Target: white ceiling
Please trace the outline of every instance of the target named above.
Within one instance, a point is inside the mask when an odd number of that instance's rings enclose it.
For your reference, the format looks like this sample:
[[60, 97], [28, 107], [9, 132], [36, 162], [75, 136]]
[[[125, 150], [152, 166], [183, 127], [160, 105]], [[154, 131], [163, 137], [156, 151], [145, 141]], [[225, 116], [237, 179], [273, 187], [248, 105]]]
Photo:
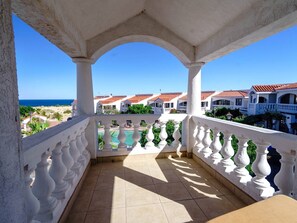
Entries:
[[256, 0], [167, 0], [83, 0], [62, 0], [55, 3], [60, 4], [67, 16], [76, 26], [80, 31], [84, 39], [87, 40], [121, 23], [145, 10], [146, 13], [176, 34], [193, 45], [198, 45], [231, 21], [241, 13], [249, 8]]

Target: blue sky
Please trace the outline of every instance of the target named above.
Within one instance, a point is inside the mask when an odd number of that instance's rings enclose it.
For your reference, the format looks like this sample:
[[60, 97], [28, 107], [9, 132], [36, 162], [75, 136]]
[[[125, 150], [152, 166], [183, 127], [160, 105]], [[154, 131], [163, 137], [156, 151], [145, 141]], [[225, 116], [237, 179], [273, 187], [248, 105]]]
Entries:
[[[177, 58], [167, 51], [155, 45], [144, 43], [132, 43], [122, 45], [111, 50], [101, 57], [93, 66], [93, 83], [94, 95], [126, 95], [144, 93], [173, 92], [187, 91], [187, 69], [181, 64]], [[255, 84], [268, 84], [297, 82], [297, 25], [282, 32], [206, 64], [202, 71], [202, 90], [210, 90], [248, 89]], [[68, 56], [38, 33], [15, 16], [13, 20], [15, 35], [17, 68], [20, 99], [72, 99], [76, 97], [76, 70], [75, 65]]]

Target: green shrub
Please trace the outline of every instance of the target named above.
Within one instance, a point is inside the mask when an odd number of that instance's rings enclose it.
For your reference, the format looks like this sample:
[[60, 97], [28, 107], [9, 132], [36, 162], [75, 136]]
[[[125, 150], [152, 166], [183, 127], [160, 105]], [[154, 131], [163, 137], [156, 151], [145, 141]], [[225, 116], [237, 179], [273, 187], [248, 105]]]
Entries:
[[66, 110], [62, 113], [67, 114], [71, 114], [73, 112], [69, 109]]

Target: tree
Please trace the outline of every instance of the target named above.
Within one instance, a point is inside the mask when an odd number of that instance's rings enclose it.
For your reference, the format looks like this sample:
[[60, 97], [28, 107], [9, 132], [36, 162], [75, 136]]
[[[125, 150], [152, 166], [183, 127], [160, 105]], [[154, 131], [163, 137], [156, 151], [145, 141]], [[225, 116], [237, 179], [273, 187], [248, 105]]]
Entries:
[[42, 131], [48, 128], [49, 126], [49, 125], [46, 121], [46, 123], [39, 122], [35, 120], [34, 120], [28, 124], [31, 129], [31, 131], [26, 133], [29, 135], [31, 135]]
[[137, 105], [132, 105], [128, 107], [128, 109], [126, 113], [129, 114], [151, 114], [152, 112], [152, 107], [150, 106], [146, 106], [145, 104], [145, 106], [142, 104], [135, 104]]
[[21, 118], [24, 118], [30, 116], [30, 114], [34, 113], [35, 111], [36, 110], [32, 107], [30, 106], [20, 106], [20, 114]]

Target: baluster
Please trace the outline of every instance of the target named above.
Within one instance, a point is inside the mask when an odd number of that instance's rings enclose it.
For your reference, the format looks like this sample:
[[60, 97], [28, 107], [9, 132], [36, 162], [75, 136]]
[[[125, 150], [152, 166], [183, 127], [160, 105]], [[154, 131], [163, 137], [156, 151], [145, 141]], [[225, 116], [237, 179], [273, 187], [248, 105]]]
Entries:
[[235, 165], [231, 158], [234, 154], [234, 149], [233, 149], [231, 141], [232, 141], [232, 134], [229, 132], [227, 131], [223, 133], [224, 135], [224, 144], [221, 150], [221, 155], [222, 153], [223, 158], [221, 162], [223, 167], [225, 168], [225, 172], [229, 173], [230, 172], [234, 170], [235, 166]]
[[118, 149], [126, 149], [127, 147], [126, 142], [125, 144], [126, 139], [126, 135], [124, 131], [124, 126], [126, 122], [124, 123], [120, 123], [119, 129], [119, 133], [118, 138], [119, 142], [120, 142], [118, 146]]
[[48, 163], [47, 159], [50, 153], [47, 152], [43, 153], [41, 157], [41, 161], [37, 164], [37, 167], [35, 171], [36, 175], [35, 176], [35, 180], [33, 184], [32, 191], [33, 193], [39, 201], [40, 203], [40, 209], [38, 213], [33, 219], [38, 220], [44, 222], [52, 220], [53, 216], [52, 214], [58, 202], [57, 202], [56, 198], [55, 198], [51, 196], [53, 191], [54, 191], [55, 186], [55, 182], [54, 181], [50, 176], [48, 172]]
[[72, 170], [77, 174], [75, 175], [79, 175], [81, 167], [81, 165], [78, 161], [78, 159], [80, 155], [76, 145], [76, 140], [74, 139], [73, 138], [70, 142], [70, 153], [73, 159], [74, 163], [72, 167], [71, 166], [71, 170]]
[[110, 150], [112, 149], [111, 140], [110, 128], [110, 124], [109, 123], [105, 123], [104, 126], [104, 138], [103, 136], [104, 141], [104, 145], [103, 149]]
[[154, 147], [154, 143], [153, 142], [154, 138], [153, 129], [153, 124], [154, 123], [148, 125], [148, 132], [146, 136], [147, 141], [149, 141], [145, 144], [145, 148], [149, 148]]
[[83, 154], [83, 152], [85, 148], [81, 140], [81, 133], [80, 131], [76, 137], [76, 143], [79, 154], [78, 162], [80, 162], [84, 168], [85, 165], [86, 167], [87, 162], [85, 158], [86, 158]]
[[141, 147], [141, 143], [140, 145], [139, 141], [141, 137], [139, 133], [140, 122], [136, 122], [132, 124], [134, 124], [134, 131], [132, 137], [134, 142], [132, 146], [132, 148], [136, 148]]
[[52, 164], [49, 170], [49, 174], [55, 182], [55, 188], [52, 194], [52, 196], [56, 197], [58, 199], [63, 199], [65, 198], [65, 194], [68, 187], [68, 185], [66, 181], [64, 181], [64, 177], [65, 177], [67, 173], [67, 169], [65, 165], [63, 164], [62, 159], [62, 153], [61, 151], [62, 147], [60, 143], [56, 145], [56, 146], [52, 153]]
[[220, 132], [216, 127], [213, 131], [213, 138], [214, 138], [210, 146], [210, 147], [212, 151], [212, 152], [211, 156], [210, 156], [213, 161], [214, 165], [215, 164], [219, 163], [222, 159], [222, 157], [220, 153], [219, 153], [221, 150], [222, 146], [220, 142], [220, 137], [221, 133]]
[[81, 139], [84, 146], [83, 155], [85, 156], [85, 160], [89, 161], [91, 156], [89, 151], [87, 150], [88, 142], [85, 135], [85, 127], [83, 131], [82, 130]]
[[158, 145], [159, 148], [162, 149], [167, 145], [167, 141], [166, 140], [168, 136], [167, 132], [166, 131], [166, 122], [162, 121], [164, 122], [160, 122], [161, 132], [160, 131], [160, 136], [159, 136], [161, 140]]
[[199, 130], [197, 134], [197, 143], [195, 148], [197, 149], [197, 152], [200, 152], [203, 148], [204, 147], [203, 142], [204, 134], [205, 134], [203, 125], [199, 123]]
[[[293, 189], [294, 183], [294, 172], [295, 156], [294, 152], [296, 151], [293, 151], [293, 153], [278, 152], [281, 154], [281, 161], [280, 159], [281, 164], [281, 168], [280, 170], [275, 177], [274, 181], [277, 186], [278, 186], [279, 190], [277, 193], [278, 194], [284, 194], [288, 196], [292, 196]], [[296, 171], [295, 169], [295, 173], [296, 175]]]
[[62, 160], [66, 168], [67, 172], [66, 176], [64, 178], [65, 182], [66, 181], [70, 184], [72, 184], [75, 177], [75, 173], [74, 172], [71, 168], [73, 166], [74, 162], [74, 161], [70, 153], [70, 146], [68, 140], [62, 148]]
[[206, 125], [204, 125], [204, 129], [205, 135], [204, 133], [203, 144], [204, 146], [201, 150], [202, 153], [205, 158], [209, 157], [212, 152], [212, 151], [209, 146], [210, 146], [211, 142], [212, 142], [210, 138], [210, 132], [211, 132], [209, 127]]
[[34, 195], [32, 192], [31, 185], [32, 181], [33, 181], [30, 175], [34, 170], [36, 168], [28, 169], [28, 165], [24, 170], [25, 174], [25, 190], [24, 195], [26, 207], [27, 218], [27, 222], [31, 222], [36, 214], [37, 214], [40, 208], [40, 204], [38, 200]]
[[173, 146], [175, 148], [179, 147], [181, 145], [179, 140], [181, 136], [179, 129], [180, 123], [181, 122], [174, 121], [174, 130], [173, 135], [174, 141], [173, 141], [171, 146]]
[[239, 182], [244, 183], [245, 183], [251, 180], [251, 177], [246, 167], [250, 162], [250, 159], [247, 153], [247, 151], [248, 143], [247, 145], [248, 139], [242, 136], [241, 136], [239, 137], [238, 138], [239, 142], [238, 143], [238, 150], [234, 157], [235, 164], [237, 165], [234, 170], [235, 174], [236, 172], [236, 177], [240, 178], [239, 179]]
[[264, 198], [268, 197], [273, 195], [274, 191], [274, 190], [270, 185], [270, 183], [264, 178], [270, 174], [271, 170], [271, 169], [267, 161], [267, 157], [268, 149], [269, 144], [262, 141], [263, 142], [258, 142], [256, 143], [257, 147], [256, 152], [256, 159], [253, 163], [252, 165], [252, 169], [256, 176], [252, 178], [252, 181], [256, 187], [255, 188], [260, 191], [260, 196]]

